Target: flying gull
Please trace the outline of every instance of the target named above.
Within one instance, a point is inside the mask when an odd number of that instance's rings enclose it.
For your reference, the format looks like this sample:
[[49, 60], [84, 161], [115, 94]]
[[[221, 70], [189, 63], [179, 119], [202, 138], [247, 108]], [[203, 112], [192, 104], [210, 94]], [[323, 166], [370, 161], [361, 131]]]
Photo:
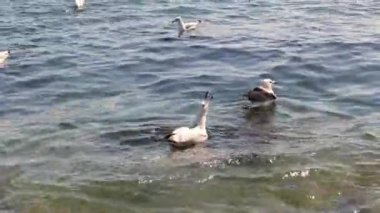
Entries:
[[270, 79], [264, 79], [260, 81], [260, 85], [249, 91], [246, 95], [251, 102], [263, 102], [272, 101], [276, 99], [277, 97], [274, 92], [272, 88], [272, 85], [276, 83], [276, 82]]
[[187, 127], [183, 127], [177, 128], [171, 133], [165, 136], [165, 139], [167, 139], [172, 147], [182, 149], [191, 147], [197, 144], [205, 142], [208, 138], [206, 127], [206, 119], [210, 102], [214, 97], [208, 92], [206, 92], [204, 98], [202, 101], [200, 110], [198, 116], [197, 125], [191, 128]]
[[194, 30], [197, 28], [198, 24], [202, 22], [201, 20], [197, 20], [196, 22], [190, 22], [184, 23], [181, 17], [177, 17], [171, 22], [173, 23], [177, 22], [178, 24], [178, 38], [180, 38], [184, 32], [186, 32]]

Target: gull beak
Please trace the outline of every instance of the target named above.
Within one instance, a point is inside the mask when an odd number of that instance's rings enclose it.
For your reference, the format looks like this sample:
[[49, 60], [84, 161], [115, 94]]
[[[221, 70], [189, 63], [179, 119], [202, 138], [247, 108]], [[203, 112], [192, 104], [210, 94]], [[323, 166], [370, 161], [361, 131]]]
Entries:
[[207, 99], [209, 95], [209, 91], [208, 90], [205, 94], [204, 99]]
[[204, 99], [205, 100], [209, 101], [213, 99], [213, 95], [211, 95], [211, 94], [208, 90], [205, 94]]
[[277, 84], [277, 82], [276, 81], [272, 81], [272, 84]]
[[173, 23], [177, 22], [177, 19], [175, 19], [171, 22]]

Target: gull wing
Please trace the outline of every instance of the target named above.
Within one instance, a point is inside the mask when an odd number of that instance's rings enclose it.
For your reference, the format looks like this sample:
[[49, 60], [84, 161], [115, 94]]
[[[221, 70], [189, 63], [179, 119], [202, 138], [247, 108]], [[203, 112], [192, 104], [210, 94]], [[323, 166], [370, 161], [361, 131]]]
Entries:
[[192, 136], [193, 135], [190, 128], [186, 127], [182, 127], [175, 129], [173, 132], [165, 136], [165, 139], [167, 139], [172, 147], [176, 149], [184, 149], [188, 148], [193, 147], [196, 143], [193, 141]]
[[188, 30], [195, 30], [197, 28], [198, 22], [189, 22], [191, 23], [186, 23], [185, 25], [185, 29]]
[[255, 102], [262, 102], [267, 101], [274, 100], [278, 97], [272, 93], [269, 93], [265, 91], [260, 88], [257, 87], [252, 90], [248, 92], [247, 96], [250, 101]]
[[177, 143], [180, 143], [189, 140], [190, 133], [190, 129], [187, 127], [182, 127], [175, 129], [173, 132], [165, 136], [165, 139], [168, 139], [169, 141], [173, 141]]

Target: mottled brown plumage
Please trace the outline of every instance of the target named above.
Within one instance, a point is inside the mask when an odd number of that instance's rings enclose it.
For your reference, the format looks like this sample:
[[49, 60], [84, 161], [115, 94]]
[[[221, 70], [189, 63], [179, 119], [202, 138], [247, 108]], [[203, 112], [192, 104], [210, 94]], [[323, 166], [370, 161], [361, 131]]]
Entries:
[[274, 101], [277, 97], [274, 93], [272, 88], [272, 84], [273, 84], [276, 82], [270, 79], [264, 79], [260, 81], [260, 86], [256, 87], [248, 92], [246, 95], [248, 99], [252, 102], [261, 102]]
[[257, 87], [252, 90], [248, 92], [247, 96], [250, 101], [255, 102], [262, 102], [274, 100], [277, 98], [275, 94], [271, 93], [269, 93], [266, 91], [258, 87]]

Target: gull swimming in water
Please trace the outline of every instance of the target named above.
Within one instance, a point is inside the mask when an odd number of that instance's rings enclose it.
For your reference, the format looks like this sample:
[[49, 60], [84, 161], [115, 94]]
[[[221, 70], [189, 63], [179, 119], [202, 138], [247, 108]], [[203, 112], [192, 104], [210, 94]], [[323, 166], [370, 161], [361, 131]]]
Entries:
[[177, 17], [171, 22], [173, 23], [177, 22], [178, 24], [178, 38], [180, 38], [184, 32], [186, 32], [191, 31], [196, 29], [198, 25], [199, 24], [203, 21], [199, 20], [195, 21], [197, 22], [190, 22], [184, 23], [181, 17], [179, 17], [181, 16]]
[[76, 6], [78, 10], [84, 10], [84, 8], [85, 0], [75, 0]]
[[8, 51], [1, 51], [0, 54], [0, 64], [3, 64], [7, 58], [8, 58], [10, 54], [10, 50], [6, 50]]
[[251, 102], [263, 102], [272, 101], [276, 99], [277, 99], [277, 97], [274, 92], [272, 88], [272, 85], [276, 83], [276, 82], [270, 79], [263, 79], [262, 81], [261, 79], [260, 85], [249, 91], [246, 95]]
[[205, 142], [208, 138], [206, 127], [206, 119], [210, 102], [214, 97], [207, 91], [201, 104], [201, 107], [198, 116], [197, 125], [191, 128], [187, 127], [183, 127], [177, 128], [171, 133], [165, 136], [165, 139], [168, 139], [172, 147], [181, 149], [191, 147], [197, 144]]

